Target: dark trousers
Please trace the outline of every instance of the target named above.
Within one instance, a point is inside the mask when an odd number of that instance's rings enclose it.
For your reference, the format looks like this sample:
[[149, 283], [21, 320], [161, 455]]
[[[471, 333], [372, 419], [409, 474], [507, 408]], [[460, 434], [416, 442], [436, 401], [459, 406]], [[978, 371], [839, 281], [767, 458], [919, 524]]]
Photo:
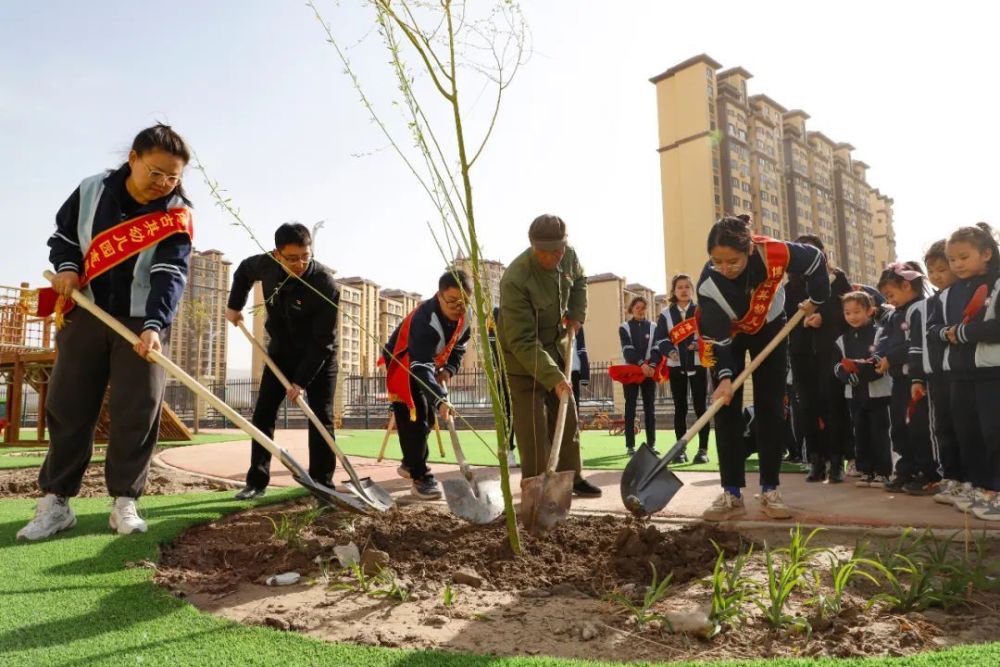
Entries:
[[[706, 410], [707, 384], [708, 370], [698, 365], [694, 373], [690, 375], [676, 367], [670, 369], [669, 382], [674, 405], [674, 428], [676, 440], [680, 440], [687, 431], [688, 397], [689, 388], [696, 417], [701, 417]], [[699, 433], [699, 450], [707, 450], [710, 428], [707, 424]]]
[[890, 408], [892, 449], [901, 457], [896, 461], [895, 475], [904, 479], [911, 479], [921, 473], [927, 478], [933, 480], [939, 479], [930, 441], [928, 401], [925, 396], [910, 410], [911, 392], [911, 384], [906, 376], [893, 377], [893, 383]]
[[[165, 374], [162, 368], [139, 357], [128, 342], [88, 312], [78, 307], [66, 317], [66, 324], [56, 335], [58, 358], [51, 376], [45, 408], [50, 437], [50, 445], [39, 475], [39, 486], [43, 492], [75, 497], [79, 492], [83, 476], [92, 456], [94, 434], [106, 389], [110, 381], [110, 431], [105, 464], [105, 480], [110, 496], [141, 497], [157, 440], [162, 400], [165, 387]], [[116, 318], [134, 332], [140, 332], [145, 318]], [[161, 332], [161, 341], [169, 340], [169, 329]]]
[[928, 378], [927, 388], [929, 407], [930, 430], [935, 458], [940, 464], [942, 476], [946, 479], [965, 482], [958, 440], [952, 416], [950, 382], [945, 376], [933, 375]]
[[1000, 492], [1000, 379], [955, 381], [951, 382], [951, 402], [952, 416], [959, 442], [961, 463], [966, 481], [979, 488]]
[[578, 417], [580, 413], [581, 383], [581, 375], [580, 371], [571, 371], [571, 383], [573, 390], [573, 395], [576, 406]]
[[818, 457], [824, 461], [843, 459], [846, 449], [848, 412], [842, 384], [833, 375], [833, 360], [829, 354], [805, 355], [795, 354], [790, 359], [794, 386], [801, 410], [801, 418], [807, 451], [809, 458]]
[[[774, 436], [783, 430], [783, 395], [787, 370], [787, 343], [783, 340], [753, 374], [754, 438], [757, 444], [760, 470], [760, 484], [766, 486], [778, 486], [779, 476], [784, 440]], [[742, 410], [744, 389], [740, 388], [729, 405], [720, 409], [715, 418], [716, 438], [722, 487], [745, 487], [745, 458], [743, 437], [745, 426]], [[785, 324], [784, 317], [766, 325], [755, 335], [737, 334], [731, 343], [736, 376], [743, 370], [747, 351], [755, 358]]]
[[[541, 474], [545, 471], [558, 415], [559, 399], [554, 391], [548, 391], [531, 376], [519, 375], [509, 375], [508, 380], [510, 388], [514, 429], [523, 479]], [[581, 465], [580, 444], [575, 403], [569, 402], [557, 467], [557, 471], [575, 471], [577, 479], [581, 477]]]
[[655, 399], [657, 383], [650, 378], [646, 378], [641, 384], [623, 384], [625, 403], [625, 439], [627, 448], [633, 448], [635, 444], [634, 422], [636, 417], [638, 399], [641, 392], [646, 436], [646, 443], [651, 447], [655, 446], [656, 430]]
[[[269, 438], [273, 438], [278, 410], [286, 396], [286, 390], [269, 368], [265, 367], [251, 422]], [[333, 411], [334, 391], [336, 379], [336, 367], [332, 358], [324, 365], [305, 389], [305, 397], [308, 405], [325, 427], [332, 433], [334, 428]], [[333, 475], [336, 464], [335, 456], [321, 434], [311, 422], [308, 426], [309, 474], [312, 479], [327, 486], [333, 487]], [[255, 441], [252, 445], [250, 466], [246, 476], [246, 485], [261, 489], [269, 485], [271, 455], [264, 447]], [[292, 357], [282, 358], [278, 355], [271, 354], [279, 369], [288, 377], [295, 368], [299, 359]]]
[[801, 416], [801, 408], [793, 385], [786, 382], [785, 395], [787, 404], [786, 415], [785, 419], [787, 424], [789, 442], [788, 451], [789, 455], [796, 459], [803, 459], [804, 439], [803, 428]]
[[892, 449], [890, 439], [890, 398], [858, 398], [848, 400], [854, 434], [856, 468], [864, 475], [872, 474], [888, 477], [892, 474]]
[[414, 401], [415, 411], [412, 416], [406, 404], [399, 402], [393, 402], [391, 407], [394, 415], [401, 448], [403, 465], [408, 469], [412, 480], [421, 480], [431, 475], [427, 463], [429, 453], [428, 438], [436, 422], [436, 412], [426, 394], [413, 377], [410, 378], [410, 390]]

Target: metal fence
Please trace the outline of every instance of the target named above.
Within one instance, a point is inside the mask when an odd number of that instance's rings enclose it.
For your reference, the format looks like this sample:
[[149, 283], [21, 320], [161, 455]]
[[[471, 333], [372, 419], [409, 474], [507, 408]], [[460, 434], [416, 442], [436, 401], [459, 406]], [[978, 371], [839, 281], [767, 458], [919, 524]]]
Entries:
[[[341, 417], [345, 426], [356, 428], [382, 428], [385, 424], [389, 411], [384, 372], [373, 375], [349, 375], [343, 379], [338, 389], [341, 395], [336, 402], [343, 407]], [[479, 367], [463, 369], [449, 382], [450, 400], [463, 416], [478, 427], [490, 427], [493, 418], [489, 388], [484, 370]], [[581, 387], [581, 413], [586, 417], [599, 412], [614, 413], [613, 382], [607, 374], [609, 363], [592, 363], [589, 385]], [[259, 379], [235, 379], [224, 382], [207, 382], [205, 387], [246, 418], [251, 418], [259, 389]], [[195, 394], [179, 383], [168, 381], [164, 399], [185, 423], [192, 425], [195, 413]], [[278, 428], [298, 428], [307, 426], [307, 419], [296, 406], [285, 401], [278, 412]], [[234, 426], [220, 413], [202, 400], [200, 425], [206, 428], [228, 428]], [[672, 415], [673, 407], [668, 382], [657, 387], [656, 408], [658, 417]], [[37, 396], [28, 388], [22, 420], [24, 427], [37, 423]], [[6, 387], [0, 384], [0, 402], [4, 397]]]

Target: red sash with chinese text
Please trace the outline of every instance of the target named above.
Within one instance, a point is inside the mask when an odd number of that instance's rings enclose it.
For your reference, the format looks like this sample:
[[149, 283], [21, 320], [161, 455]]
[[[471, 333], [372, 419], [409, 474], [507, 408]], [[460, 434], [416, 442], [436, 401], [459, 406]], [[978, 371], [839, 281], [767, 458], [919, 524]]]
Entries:
[[[93, 238], [84, 256], [84, 268], [80, 288], [84, 287], [92, 280], [125, 261], [174, 234], [183, 233], [193, 238], [193, 227], [190, 212], [187, 208], [175, 208], [170, 210], [150, 213], [123, 222], [102, 232]], [[58, 324], [64, 314], [70, 311], [74, 304], [56, 296], [53, 288], [43, 288], [39, 290], [37, 315], [43, 317], [54, 313]]]
[[[392, 354], [387, 367], [386, 384], [389, 402], [403, 402], [408, 408], [411, 422], [416, 420], [416, 409], [411, 389], [409, 365], [410, 357], [408, 347], [408, 341], [412, 320], [417, 310], [415, 309], [401, 323]], [[434, 360], [436, 369], [443, 367], [447, 362], [464, 329], [464, 316], [459, 319], [453, 334], [441, 353], [436, 356]], [[377, 365], [381, 366], [386, 365], [385, 356], [379, 358]]]
[[684, 320], [677, 324], [670, 330], [669, 335], [671, 342], [675, 347], [679, 347], [681, 342], [693, 335], [697, 334], [698, 330], [698, 325], [696, 316]]
[[790, 254], [787, 244], [781, 241], [762, 236], [754, 235], [753, 240], [754, 246], [763, 246], [766, 274], [766, 278], [754, 290], [751, 296], [748, 310], [741, 320], [733, 322], [731, 330], [733, 335], [743, 333], [752, 335], [757, 333], [767, 321], [767, 316], [774, 298], [780, 288], [788, 266]]
[[[625, 384], [642, 384], [647, 378], [643, 373], [640, 365], [636, 364], [609, 365], [608, 370], [609, 377], [613, 380]], [[654, 374], [650, 379], [657, 383], [661, 383], [669, 380], [669, 368], [666, 363], [666, 359], [664, 356], [654, 369]]]

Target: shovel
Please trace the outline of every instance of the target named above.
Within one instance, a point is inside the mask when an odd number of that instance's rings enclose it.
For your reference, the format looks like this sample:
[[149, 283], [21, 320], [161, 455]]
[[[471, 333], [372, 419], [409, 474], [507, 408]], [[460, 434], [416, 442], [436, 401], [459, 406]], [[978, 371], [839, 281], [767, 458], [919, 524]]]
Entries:
[[448, 416], [447, 425], [457, 461], [463, 477], [458, 479], [449, 479], [442, 482], [447, 503], [452, 513], [474, 524], [488, 524], [496, 520], [504, 511], [503, 499], [499, 479], [492, 476], [475, 476], [465, 459], [454, 423], [454, 417]]
[[[714, 401], [695, 423], [662, 458], [658, 458], [647, 443], [642, 444], [623, 471], [620, 488], [622, 501], [627, 509], [637, 516], [647, 516], [661, 510], [683, 486], [683, 482], [666, 466], [696, 436], [725, 405], [722, 401]], [[750, 376], [802, 320], [805, 316], [805, 311], [800, 309], [738, 376], [731, 385], [734, 392], [741, 387]]]
[[383, 461], [387, 445], [391, 435], [395, 428], [395, 418], [394, 413], [390, 412], [387, 428], [382, 441], [376, 461], [376, 462], [380, 463]]
[[[559, 459], [570, 395], [563, 395], [560, 399], [555, 428], [546, 469], [543, 474], [521, 480], [521, 507], [522, 521], [530, 533], [538, 535], [546, 532], [567, 517], [570, 508], [575, 471], [555, 471]], [[570, 328], [566, 343], [564, 376], [568, 380], [572, 371], [572, 352], [575, 330]]]
[[[148, 355], [148, 359], [160, 366], [169, 374], [211, 405], [255, 440], [280, 461], [292, 474], [294, 480], [308, 491], [324, 506], [337, 507], [366, 515], [370, 510], [369, 506], [353, 496], [339, 492], [313, 480], [306, 471], [291, 455], [287, 450], [280, 448], [268, 437], [236, 411], [161, 353], [151, 350]], [[103, 310], [77, 289], [73, 289], [72, 298], [75, 303], [92, 314], [134, 346], [140, 342], [139, 337], [122, 323]], [[55, 278], [55, 274], [45, 270], [44, 277], [50, 281]]]
[[[339, 447], [332, 433], [318, 418], [308, 405], [301, 393], [295, 400], [296, 404], [322, 436], [339, 461], [350, 478], [344, 485], [362, 501], [377, 511], [384, 512], [396, 505], [388, 492], [373, 482], [370, 477], [359, 478], [348, 458]], [[287, 389], [291, 388], [291, 383], [267, 353], [263, 345], [252, 335], [243, 322], [239, 322], [237, 326], [254, 346], [260, 351], [265, 362], [282, 385]]]

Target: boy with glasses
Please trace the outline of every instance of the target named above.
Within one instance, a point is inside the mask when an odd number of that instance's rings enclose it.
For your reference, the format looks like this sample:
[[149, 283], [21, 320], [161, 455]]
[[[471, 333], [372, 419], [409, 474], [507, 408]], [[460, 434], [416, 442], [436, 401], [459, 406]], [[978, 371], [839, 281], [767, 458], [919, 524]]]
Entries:
[[387, 386], [404, 459], [398, 471], [401, 476], [412, 480], [412, 494], [423, 501], [441, 498], [440, 488], [427, 466], [429, 434], [436, 420], [446, 421], [451, 411], [446, 384], [458, 371], [471, 335], [466, 309], [472, 288], [469, 278], [462, 270], [448, 271], [439, 278], [437, 294], [422, 303], [408, 315], [390, 337], [379, 364], [387, 367]]
[[[273, 437], [278, 409], [285, 398], [292, 402], [303, 392], [310, 407], [329, 430], [333, 430], [333, 405], [337, 366], [337, 323], [340, 294], [331, 270], [311, 258], [311, 233], [303, 224], [283, 223], [275, 233], [275, 251], [246, 258], [235, 271], [226, 314], [227, 320], [236, 325], [243, 320], [242, 312], [253, 284], [259, 280], [262, 284], [267, 316], [265, 326], [268, 336], [268, 354], [293, 384], [287, 392], [275, 375], [265, 366], [252, 419], [253, 424], [269, 437]], [[331, 487], [336, 460], [320, 432], [310, 422], [308, 439], [309, 453], [309, 475], [318, 482]], [[237, 499], [245, 500], [262, 496], [269, 482], [271, 454], [262, 446], [254, 441], [245, 488], [235, 495]]]

